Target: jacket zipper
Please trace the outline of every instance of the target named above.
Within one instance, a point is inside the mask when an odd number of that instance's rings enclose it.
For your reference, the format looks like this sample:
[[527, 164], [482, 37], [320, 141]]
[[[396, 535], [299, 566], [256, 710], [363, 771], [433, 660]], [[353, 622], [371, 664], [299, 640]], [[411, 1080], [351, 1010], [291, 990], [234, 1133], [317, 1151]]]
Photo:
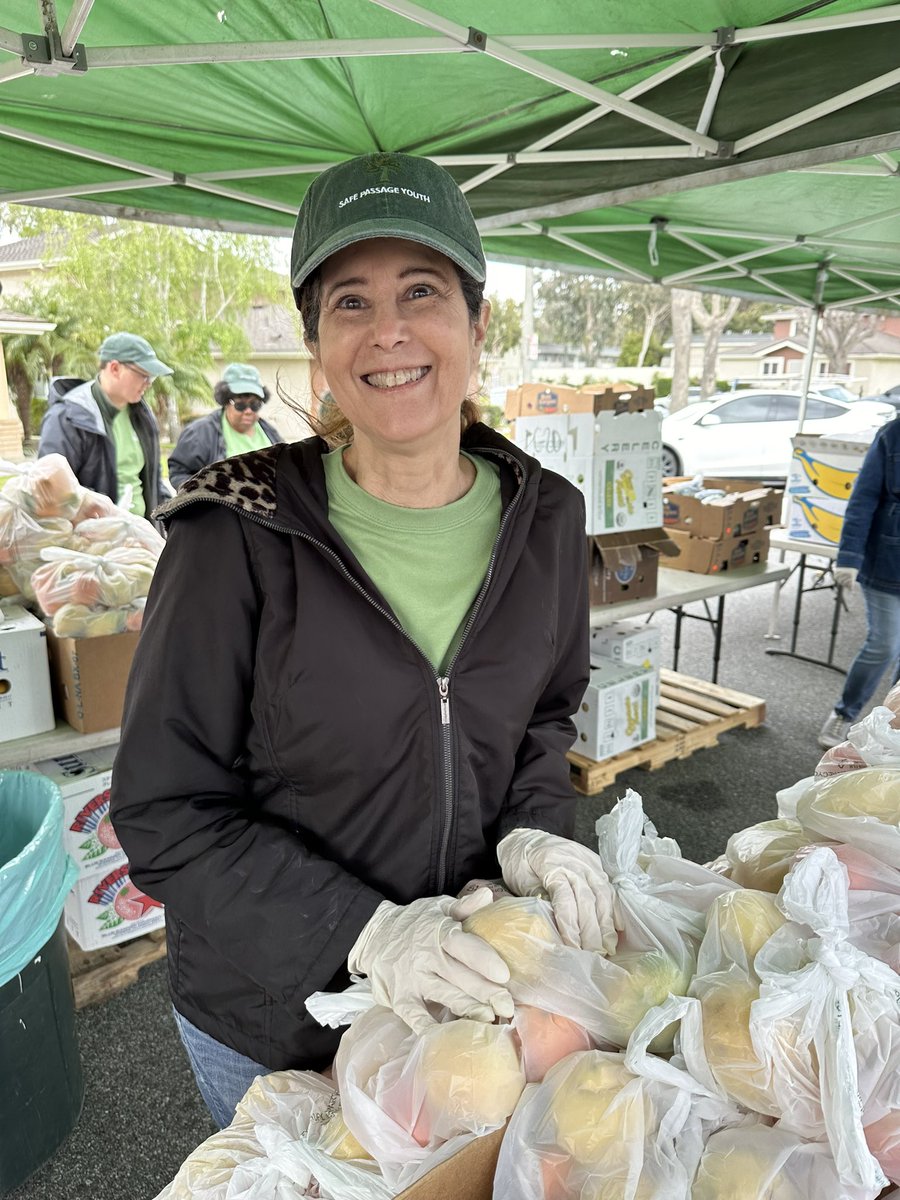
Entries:
[[[514, 457], [502, 451], [484, 448], [481, 453], [506, 459], [513, 468], [519, 481], [518, 489], [502, 516], [483, 582], [445, 675], [435, 675], [440, 712], [441, 762], [444, 791], [436, 886], [436, 894], [442, 894], [446, 885], [450, 833], [455, 805], [455, 781], [452, 758], [452, 729], [449, 691], [452, 671], [480, 609], [490, 584], [504, 532], [523, 492], [524, 478], [521, 466]], [[267, 528], [301, 538], [320, 550], [335, 563], [340, 572], [362, 596], [406, 638], [433, 670], [430, 660], [390, 611], [376, 601], [348, 570], [338, 554], [323, 542], [309, 534], [239, 509], [239, 514]], [[197, 499], [233, 507], [228, 500], [205, 496]]]

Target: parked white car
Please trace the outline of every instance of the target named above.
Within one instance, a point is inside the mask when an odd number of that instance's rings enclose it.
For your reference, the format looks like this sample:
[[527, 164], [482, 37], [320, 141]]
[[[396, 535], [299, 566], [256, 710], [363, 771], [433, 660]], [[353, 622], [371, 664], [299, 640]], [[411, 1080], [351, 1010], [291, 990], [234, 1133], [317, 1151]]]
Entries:
[[[797, 392], [748, 390], [732, 393], [715, 401], [689, 405], [662, 420], [662, 469], [664, 475], [694, 475], [700, 473], [723, 477], [786, 478], [792, 453], [791, 438], [797, 433], [801, 394]], [[850, 403], [810, 393], [802, 432], [839, 437], [876, 429], [897, 415], [894, 407], [881, 402], [857, 400]]]

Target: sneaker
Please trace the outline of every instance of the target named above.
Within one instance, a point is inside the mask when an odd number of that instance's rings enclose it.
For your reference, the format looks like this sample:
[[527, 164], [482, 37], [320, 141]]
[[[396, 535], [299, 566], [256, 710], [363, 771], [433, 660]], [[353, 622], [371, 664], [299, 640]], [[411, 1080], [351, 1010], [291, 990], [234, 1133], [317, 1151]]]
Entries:
[[818, 737], [818, 745], [826, 750], [845, 742], [847, 733], [852, 723], [850, 719], [843, 716], [836, 711], [832, 711], [822, 727]]

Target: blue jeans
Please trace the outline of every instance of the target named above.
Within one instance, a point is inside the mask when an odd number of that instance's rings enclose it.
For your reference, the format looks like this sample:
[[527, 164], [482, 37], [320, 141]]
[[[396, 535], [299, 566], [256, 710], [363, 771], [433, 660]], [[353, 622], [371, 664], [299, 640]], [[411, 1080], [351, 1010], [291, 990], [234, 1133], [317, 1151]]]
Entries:
[[269, 1069], [226, 1046], [191, 1024], [177, 1010], [173, 1009], [177, 1028], [191, 1065], [200, 1093], [219, 1129], [231, 1124], [236, 1106], [257, 1076], [270, 1074]]
[[868, 617], [868, 631], [865, 643], [854, 660], [848, 673], [840, 700], [834, 710], [849, 720], [855, 719], [871, 698], [885, 670], [891, 668], [891, 687], [900, 675], [900, 595], [862, 587]]

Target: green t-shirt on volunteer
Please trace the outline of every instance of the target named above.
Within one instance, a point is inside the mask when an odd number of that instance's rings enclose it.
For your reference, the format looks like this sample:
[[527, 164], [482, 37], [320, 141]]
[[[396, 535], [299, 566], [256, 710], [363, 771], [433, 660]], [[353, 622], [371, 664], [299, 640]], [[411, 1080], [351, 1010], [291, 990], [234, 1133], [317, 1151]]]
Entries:
[[146, 507], [140, 475], [145, 465], [145, 458], [140, 441], [131, 419], [131, 405], [118, 409], [110, 402], [97, 381], [92, 384], [92, 394], [98, 404], [107, 433], [114, 443], [118, 491], [117, 501], [122, 496], [126, 487], [130, 485], [132, 489], [131, 512], [141, 516], [146, 516]]
[[499, 528], [501, 509], [499, 470], [483, 459], [469, 456], [476, 469], [475, 482], [465, 495], [453, 503], [434, 509], [403, 508], [372, 496], [352, 481], [343, 466], [341, 448], [324, 456], [330, 520], [391, 607], [400, 624], [440, 674], [447, 668], [461, 637], [465, 621], [482, 584]]
[[266, 447], [270, 445], [269, 439], [257, 421], [250, 432], [245, 434], [234, 430], [227, 419], [224, 409], [221, 418], [226, 458]]

